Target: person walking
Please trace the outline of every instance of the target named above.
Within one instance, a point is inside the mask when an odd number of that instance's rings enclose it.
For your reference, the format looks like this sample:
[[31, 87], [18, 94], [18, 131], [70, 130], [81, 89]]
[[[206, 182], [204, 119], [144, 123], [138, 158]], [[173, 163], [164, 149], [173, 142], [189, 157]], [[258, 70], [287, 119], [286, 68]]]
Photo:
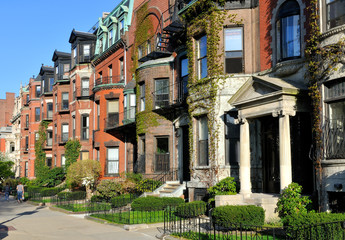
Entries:
[[8, 183], [6, 183], [5, 188], [5, 200], [9, 201], [10, 187]]
[[24, 187], [21, 183], [20, 181], [19, 184], [18, 183], [16, 190], [17, 188], [17, 199], [18, 203], [21, 203], [22, 201], [22, 199], [24, 195]]

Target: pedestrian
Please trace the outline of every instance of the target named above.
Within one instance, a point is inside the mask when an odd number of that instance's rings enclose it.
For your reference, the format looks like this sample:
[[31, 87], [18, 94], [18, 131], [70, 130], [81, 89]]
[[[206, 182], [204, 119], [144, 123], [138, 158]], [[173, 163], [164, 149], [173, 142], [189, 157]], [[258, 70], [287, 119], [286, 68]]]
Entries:
[[22, 182], [19, 182], [16, 189], [17, 189], [17, 199], [18, 203], [21, 203], [22, 201], [22, 199], [24, 195], [24, 186], [20, 183]]
[[10, 187], [8, 183], [6, 183], [5, 190], [5, 200], [9, 201]]

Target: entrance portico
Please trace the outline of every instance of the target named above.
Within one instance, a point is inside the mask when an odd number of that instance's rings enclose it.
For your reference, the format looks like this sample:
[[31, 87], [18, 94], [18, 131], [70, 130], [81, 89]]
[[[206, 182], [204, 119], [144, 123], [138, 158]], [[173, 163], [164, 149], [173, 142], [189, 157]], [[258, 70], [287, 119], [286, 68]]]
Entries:
[[[299, 104], [297, 95], [301, 94], [301, 91], [306, 90], [306, 86], [298, 86], [298, 84], [285, 81], [281, 79], [265, 77], [254, 77], [248, 80], [230, 100], [229, 102], [238, 109], [238, 122], [240, 125], [240, 162], [239, 166], [240, 180], [240, 193], [245, 198], [250, 196], [252, 192], [251, 179], [251, 172], [250, 137], [252, 134], [250, 131], [249, 123], [260, 118], [270, 116], [273, 118], [279, 118], [278, 130], [280, 134], [274, 138], [279, 141], [279, 173], [277, 177], [280, 182], [280, 191], [288, 186], [292, 181], [291, 141], [290, 134], [290, 118], [295, 116], [296, 112], [304, 109], [303, 104]], [[265, 124], [264, 120], [261, 124]], [[265, 168], [264, 164], [262, 167]]]

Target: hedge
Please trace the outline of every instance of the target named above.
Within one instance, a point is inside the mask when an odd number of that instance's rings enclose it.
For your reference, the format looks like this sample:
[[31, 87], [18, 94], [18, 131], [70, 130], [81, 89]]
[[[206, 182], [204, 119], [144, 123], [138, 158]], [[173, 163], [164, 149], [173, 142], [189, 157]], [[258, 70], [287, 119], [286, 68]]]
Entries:
[[112, 208], [116, 208], [125, 206], [133, 201], [134, 198], [136, 198], [136, 196], [129, 194], [123, 194], [125, 195], [121, 195], [116, 197], [111, 198], [111, 204]]
[[[308, 213], [295, 214], [288, 216], [286, 216], [284, 224], [287, 226], [287, 235], [296, 239], [323, 239], [322, 236], [332, 236], [332, 239], [343, 239], [344, 231], [341, 224], [345, 221], [345, 214], [341, 213], [331, 213], [323, 212], [321, 213], [311, 212]], [[326, 223], [328, 224], [321, 224]]]
[[181, 205], [177, 206], [175, 213], [176, 216], [185, 218], [194, 217], [196, 217], [205, 214], [206, 210], [206, 203], [202, 201], [195, 201], [193, 202], [185, 203]]
[[214, 223], [220, 227], [229, 228], [229, 227], [234, 228], [241, 227], [246, 228], [250, 228], [250, 226], [256, 227], [257, 226], [264, 226], [265, 215], [264, 208], [252, 205], [235, 206], [231, 206], [227, 205], [229, 206], [224, 206], [216, 207], [212, 213], [212, 218]]
[[32, 187], [27, 187], [27, 191], [30, 197], [31, 194], [39, 194], [40, 197], [43, 197], [54, 196], [63, 190], [65, 188], [50, 188], [42, 187], [30, 186]]
[[77, 191], [75, 192], [62, 192], [58, 193], [58, 198], [61, 200], [81, 200], [86, 198], [86, 192], [82, 191]]
[[184, 203], [184, 201], [182, 198], [172, 197], [164, 197], [160, 198], [160, 197], [147, 196], [147, 197], [138, 198], [133, 201], [131, 205], [132, 210], [139, 211], [161, 210], [163, 210], [167, 207], [174, 207]]

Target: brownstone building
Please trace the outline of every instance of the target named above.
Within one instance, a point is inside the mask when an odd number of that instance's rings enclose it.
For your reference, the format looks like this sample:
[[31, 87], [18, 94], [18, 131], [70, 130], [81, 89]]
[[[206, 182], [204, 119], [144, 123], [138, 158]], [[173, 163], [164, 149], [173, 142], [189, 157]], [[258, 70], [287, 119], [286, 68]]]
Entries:
[[12, 93], [6, 92], [6, 99], [0, 99], [0, 127], [10, 126], [11, 125], [10, 121], [11, 119], [14, 106], [15, 97], [15, 93]]

